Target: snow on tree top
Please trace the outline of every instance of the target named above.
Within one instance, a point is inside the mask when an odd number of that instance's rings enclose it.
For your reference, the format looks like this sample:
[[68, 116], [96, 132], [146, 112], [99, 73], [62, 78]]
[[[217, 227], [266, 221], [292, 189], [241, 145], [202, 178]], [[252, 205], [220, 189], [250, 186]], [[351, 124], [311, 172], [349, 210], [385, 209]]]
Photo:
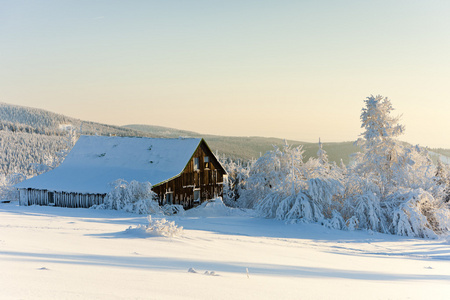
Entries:
[[59, 191], [89, 193], [108, 193], [111, 188], [110, 183], [118, 179], [123, 179], [127, 181], [135, 180], [143, 182], [149, 182], [154, 185], [175, 177], [182, 172], [200, 143], [202, 139], [194, 138], [164, 139], [160, 138], [116, 137], [94, 136], [81, 136], [62, 164], [53, 170], [25, 181], [16, 185], [17, 188], [45, 189], [51, 191]]

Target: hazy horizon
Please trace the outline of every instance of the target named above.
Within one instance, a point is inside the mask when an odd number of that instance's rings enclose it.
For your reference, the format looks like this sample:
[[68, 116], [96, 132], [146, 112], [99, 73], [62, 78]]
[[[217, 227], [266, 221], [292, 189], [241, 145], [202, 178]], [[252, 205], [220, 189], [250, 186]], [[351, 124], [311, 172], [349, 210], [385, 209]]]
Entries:
[[437, 148], [450, 148], [450, 119], [446, 116], [450, 109], [448, 82], [450, 75], [450, 40], [448, 36], [450, 3], [445, 1], [422, 2], [396, 1], [361, 2], [357, 1], [241, 1], [214, 2], [200, 1], [73, 2], [47, 1], [4, 1], [0, 5], [0, 102], [38, 108], [84, 120], [114, 125], [143, 124], [167, 127], [214, 135], [275, 137], [314, 143], [320, 138], [325, 142], [355, 141], [361, 132], [359, 117], [367, 96], [380, 94], [391, 99], [396, 115], [402, 115], [400, 123], [406, 126], [406, 134], [399, 138], [410, 143]]

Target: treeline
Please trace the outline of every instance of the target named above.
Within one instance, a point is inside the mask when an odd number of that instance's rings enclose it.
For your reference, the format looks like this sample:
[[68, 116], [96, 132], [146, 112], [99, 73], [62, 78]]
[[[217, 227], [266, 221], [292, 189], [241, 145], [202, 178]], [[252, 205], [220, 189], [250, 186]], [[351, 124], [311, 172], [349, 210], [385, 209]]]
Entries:
[[31, 134], [31, 133], [35, 134], [54, 135], [59, 136], [64, 135], [67, 133], [66, 132], [60, 129], [57, 130], [44, 127], [34, 127], [24, 124], [18, 123], [14, 123], [7, 121], [0, 120], [0, 131], [9, 131], [14, 133], [18, 132]]
[[58, 166], [70, 148], [68, 135], [60, 136], [46, 135], [22, 132], [16, 132], [1, 130], [0, 133], [0, 173], [6, 175], [17, 173], [21, 173], [27, 177], [31, 177]]

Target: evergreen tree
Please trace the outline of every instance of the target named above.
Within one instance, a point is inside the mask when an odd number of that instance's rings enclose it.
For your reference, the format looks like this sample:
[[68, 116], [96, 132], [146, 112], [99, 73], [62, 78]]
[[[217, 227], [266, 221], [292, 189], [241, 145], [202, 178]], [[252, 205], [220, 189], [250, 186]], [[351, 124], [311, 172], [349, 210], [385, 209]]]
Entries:
[[322, 145], [321, 141], [319, 137], [319, 149], [317, 153], [317, 155], [319, 162], [323, 165], [328, 165], [329, 162], [327, 153], [326, 152], [323, 148], [323, 143]]
[[439, 156], [437, 163], [435, 178], [436, 183], [439, 187], [441, 192], [442, 192], [442, 198], [444, 202], [449, 202], [450, 200], [450, 179], [448, 169], [448, 167], [442, 163], [442, 162]]
[[405, 132], [405, 127], [398, 123], [400, 117], [394, 117], [390, 115], [394, 109], [390, 100], [386, 97], [384, 98], [380, 95], [374, 96], [372, 95], [364, 100], [365, 105], [360, 116], [364, 132], [361, 134], [362, 138], [358, 139], [357, 144], [362, 148], [363, 153], [358, 166], [358, 171], [364, 176], [373, 177], [380, 189], [381, 194], [385, 197], [388, 193], [393, 177], [393, 165], [398, 162], [402, 151], [402, 146], [396, 138]]

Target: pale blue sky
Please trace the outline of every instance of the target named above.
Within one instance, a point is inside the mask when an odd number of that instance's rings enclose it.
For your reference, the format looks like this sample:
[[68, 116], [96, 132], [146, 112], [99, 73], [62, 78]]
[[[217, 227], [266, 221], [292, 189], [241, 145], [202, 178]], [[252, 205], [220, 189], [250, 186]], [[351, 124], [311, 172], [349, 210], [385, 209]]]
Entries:
[[272, 136], [307, 141], [342, 141], [355, 140], [361, 131], [359, 118], [364, 98], [372, 94], [381, 94], [390, 98], [406, 129], [404, 140], [434, 147], [450, 147], [450, 1], [203, 1], [0, 1], [0, 102], [36, 107], [83, 119], [118, 125], [137, 123], [159, 125], [213, 134]]

